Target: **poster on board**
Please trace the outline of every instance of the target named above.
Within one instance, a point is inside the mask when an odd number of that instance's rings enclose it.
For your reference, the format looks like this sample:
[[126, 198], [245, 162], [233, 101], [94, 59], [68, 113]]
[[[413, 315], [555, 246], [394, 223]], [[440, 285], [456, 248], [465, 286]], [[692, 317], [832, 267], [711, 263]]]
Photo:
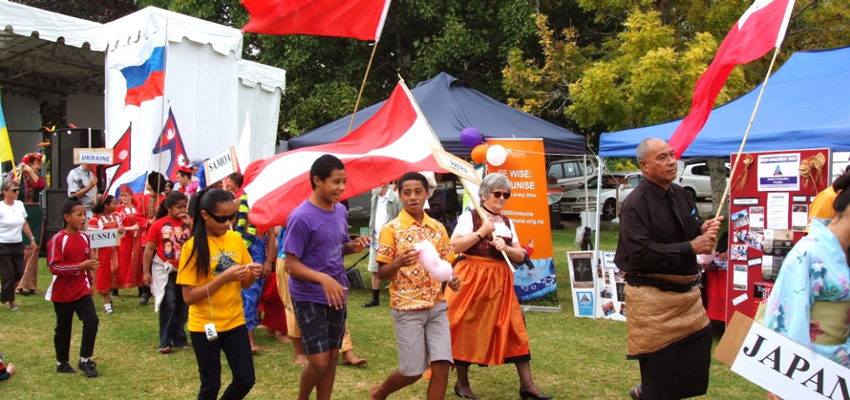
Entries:
[[567, 256], [571, 283], [574, 313], [575, 317], [593, 317], [596, 306], [594, 287], [594, 280], [596, 276], [594, 272], [596, 268], [594, 260], [594, 253], [591, 251], [583, 251], [579, 252], [567, 252]]

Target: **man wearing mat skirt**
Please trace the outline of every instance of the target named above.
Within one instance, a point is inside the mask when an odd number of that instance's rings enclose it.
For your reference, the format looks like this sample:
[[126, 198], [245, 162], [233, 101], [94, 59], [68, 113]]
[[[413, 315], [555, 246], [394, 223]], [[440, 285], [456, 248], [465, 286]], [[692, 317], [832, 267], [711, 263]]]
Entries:
[[702, 305], [698, 284], [698, 267], [695, 254], [709, 254], [714, 247], [721, 217], [716, 220], [703, 221], [694, 202], [682, 187], [672, 183], [677, 177], [676, 157], [672, 148], [661, 139], [651, 138], [641, 142], [637, 149], [637, 157], [644, 179], [624, 203], [620, 217], [620, 233], [615, 258], [616, 265], [625, 272], [626, 285], [625, 289], [628, 339], [627, 358], [640, 360], [641, 383], [630, 390], [632, 399], [679, 399], [703, 395], [707, 392], [712, 340], [710, 322]]

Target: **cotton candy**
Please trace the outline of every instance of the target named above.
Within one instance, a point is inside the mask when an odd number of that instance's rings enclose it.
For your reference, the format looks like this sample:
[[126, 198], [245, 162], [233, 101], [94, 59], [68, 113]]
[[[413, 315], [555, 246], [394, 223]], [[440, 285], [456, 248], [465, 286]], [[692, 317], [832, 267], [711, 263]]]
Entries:
[[450, 263], [440, 258], [439, 254], [433, 244], [427, 241], [414, 244], [414, 248], [418, 251], [418, 261], [428, 272], [431, 278], [439, 282], [445, 282], [451, 280], [453, 271]]

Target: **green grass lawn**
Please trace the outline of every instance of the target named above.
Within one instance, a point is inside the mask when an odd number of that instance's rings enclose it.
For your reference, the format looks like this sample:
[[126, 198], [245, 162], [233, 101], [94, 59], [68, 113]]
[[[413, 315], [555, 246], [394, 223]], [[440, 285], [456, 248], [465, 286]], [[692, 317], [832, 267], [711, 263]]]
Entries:
[[[16, 313], [0, 308], [0, 349], [7, 361], [16, 364], [19, 372], [10, 380], [0, 383], [0, 399], [140, 399], [144, 398], [183, 399], [195, 397], [199, 386], [196, 362], [192, 350], [178, 350], [168, 355], [158, 354], [158, 323], [151, 304], [140, 307], [135, 290], [124, 290], [114, 301], [116, 313], [108, 316], [102, 313], [102, 301], [97, 295], [95, 301], [101, 320], [94, 357], [102, 376], [90, 380], [81, 375], [60, 375], [56, 373], [52, 337], [55, 320], [52, 305], [40, 296], [17, 296], [21, 311]], [[566, 253], [577, 249], [572, 245], [574, 230], [553, 231], [558, 285], [558, 298], [564, 310], [559, 313], [526, 313], [526, 319], [531, 342], [533, 374], [538, 387], [560, 399], [628, 399], [628, 388], [639, 381], [638, 363], [625, 360], [626, 340], [626, 323], [603, 320], [573, 317]], [[333, 399], [366, 399], [369, 388], [380, 383], [389, 372], [397, 367], [396, 341], [386, 292], [382, 292], [382, 307], [364, 309], [359, 306], [372, 296], [368, 290], [352, 290], [349, 299], [349, 323], [357, 354], [369, 360], [367, 366], [360, 368], [339, 366]], [[254, 358], [257, 382], [249, 397], [258, 399], [295, 398], [301, 369], [291, 363], [293, 354], [291, 345], [276, 342], [258, 329], [257, 338], [264, 351]], [[473, 367], [470, 372], [473, 388], [481, 399], [517, 399], [518, 381], [514, 368], [508, 365], [485, 368]], [[718, 361], [712, 361], [708, 399], [749, 399], [764, 398], [765, 392], [732, 372]], [[423, 399], [427, 383], [419, 382], [394, 395], [394, 399]], [[602, 231], [601, 250], [612, 250], [616, 247], [617, 227], [607, 224]], [[44, 292], [52, 277], [42, 259], [39, 274], [39, 288]], [[82, 325], [75, 319], [71, 359], [76, 360]], [[223, 379], [225, 387], [230, 379], [229, 372], [223, 359]], [[364, 261], [358, 265], [368, 286], [369, 278]], [[359, 257], [349, 256], [346, 261], [347, 267]], [[454, 385], [454, 373], [449, 384]]]

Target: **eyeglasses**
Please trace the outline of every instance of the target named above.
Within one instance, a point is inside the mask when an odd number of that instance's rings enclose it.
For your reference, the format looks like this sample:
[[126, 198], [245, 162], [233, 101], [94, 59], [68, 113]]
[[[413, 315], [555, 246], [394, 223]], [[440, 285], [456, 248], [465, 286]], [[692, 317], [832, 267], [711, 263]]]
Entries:
[[509, 199], [511, 197], [511, 193], [509, 192], [495, 191], [490, 193], [497, 199], [501, 199], [503, 196], [505, 200]]
[[219, 223], [224, 223], [231, 220], [236, 218], [237, 216], [237, 212], [232, 213], [234, 214], [223, 216], [221, 216], [210, 213], [208, 215], [215, 221]]
[[19, 188], [15, 188], [13, 189], [9, 189], [8, 191], [10, 192], [17, 193], [19, 192]]

